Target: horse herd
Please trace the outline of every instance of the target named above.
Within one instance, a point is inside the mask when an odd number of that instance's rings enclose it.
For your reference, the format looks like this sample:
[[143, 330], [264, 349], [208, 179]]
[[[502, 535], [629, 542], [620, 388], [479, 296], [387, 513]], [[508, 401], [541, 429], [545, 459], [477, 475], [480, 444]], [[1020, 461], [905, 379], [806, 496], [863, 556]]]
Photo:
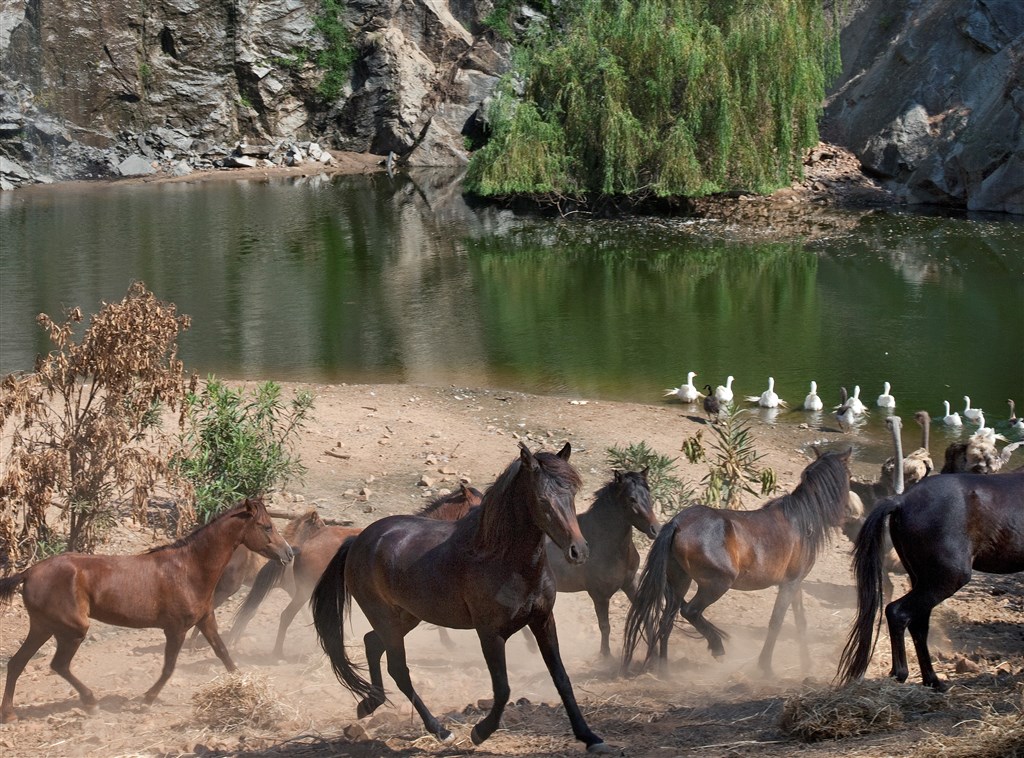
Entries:
[[[610, 656], [608, 599], [620, 589], [629, 597], [622, 670], [626, 674], [637, 648], [646, 643], [645, 662], [666, 662], [668, 641], [678, 613], [705, 638], [713, 656], [723, 656], [725, 633], [704, 617], [705, 610], [729, 591], [779, 587], [758, 666], [770, 674], [773, 649], [788, 608], [794, 611], [804, 668], [810, 667], [801, 586], [833, 529], [842, 523], [848, 504], [850, 451], [821, 453], [802, 472], [796, 489], [752, 511], [726, 511], [693, 504], [660, 528], [652, 507], [646, 472], [615, 472], [587, 511], [577, 516], [574, 499], [582, 483], [567, 443], [559, 452], [533, 452], [520, 442], [519, 454], [484, 494], [465, 486], [416, 515], [389, 515], [361, 529], [325, 526], [313, 513], [288, 525], [294, 547], [276, 530], [261, 499], [247, 499], [179, 541], [131, 557], [63, 553], [0, 581], [0, 605], [8, 603], [20, 585], [29, 620], [28, 635], [9, 661], [0, 722], [16, 721], [13, 690], [28, 661], [49, 638], [57, 638], [51, 668], [73, 685], [88, 711], [97, 708], [95, 694], [71, 673], [70, 664], [93, 618], [116, 626], [163, 628], [166, 640], [163, 670], [143, 699], [152, 704], [170, 676], [188, 630], [195, 626], [230, 672], [236, 667], [217, 629], [214, 600], [217, 585], [239, 545], [268, 559], [238, 613], [229, 641], [236, 640], [271, 587], [284, 586], [293, 598], [281, 616], [274, 652], [282, 656], [286, 629], [302, 606], [311, 603], [317, 636], [339, 681], [359, 698], [357, 716], [365, 717], [385, 702], [382, 663], [432, 735], [444, 742], [453, 738], [416, 693], [406, 660], [404, 637], [420, 623], [476, 631], [492, 681], [493, 704], [470, 734], [476, 745], [495, 732], [510, 696], [504, 645], [510, 636], [525, 627], [531, 631], [568, 716], [574, 736], [595, 753], [612, 751], [586, 722], [561, 659], [553, 611], [556, 591], [587, 591], [595, 604], [603, 656]], [[950, 474], [928, 477], [903, 494], [884, 499], [867, 518], [853, 549], [859, 609], [838, 669], [840, 682], [863, 677], [871, 658], [876, 623], [881, 607], [885, 526], [912, 582], [910, 592], [885, 607], [892, 647], [892, 676], [903, 682], [908, 674], [903, 632], [910, 628], [924, 683], [941, 690], [926, 643], [931, 610], [969, 581], [972, 570], [1006, 574], [1024, 570], [1024, 471], [988, 475]], [[353, 597], [372, 627], [363, 637], [369, 679], [362, 676], [346, 650], [344, 615]], [[633, 528], [654, 540], [642, 572], [632, 536]]]

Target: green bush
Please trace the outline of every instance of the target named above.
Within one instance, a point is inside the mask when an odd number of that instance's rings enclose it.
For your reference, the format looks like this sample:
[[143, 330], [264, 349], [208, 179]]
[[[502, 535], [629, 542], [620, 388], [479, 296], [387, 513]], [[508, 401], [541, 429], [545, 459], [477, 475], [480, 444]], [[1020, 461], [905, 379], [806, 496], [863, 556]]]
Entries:
[[493, 143], [474, 154], [466, 187], [480, 195], [553, 195], [696, 196], [739, 189], [766, 192], [785, 185], [802, 172], [803, 150], [817, 142], [817, 124], [827, 76], [838, 68], [837, 25], [827, 23], [819, 0], [581, 0], [563, 5], [562, 14], [547, 30], [535, 31], [520, 46], [515, 77], [523, 83], [518, 107], [496, 98], [488, 114]]
[[744, 410], [723, 411], [719, 417], [720, 423], [712, 426], [715, 437], [709, 444], [711, 456], [705, 449], [700, 432], [684, 441], [682, 448], [690, 463], [706, 461], [708, 465], [708, 472], [702, 479], [705, 489], [704, 503], [711, 507], [738, 508], [742, 503], [743, 492], [755, 495], [771, 495], [777, 488], [775, 471], [770, 468], [764, 468], [757, 465], [763, 454], [758, 453], [751, 438], [749, 417]]
[[174, 469], [194, 490], [196, 519], [203, 524], [239, 499], [262, 494], [272, 487], [283, 484], [306, 471], [300, 461], [291, 453], [290, 444], [312, 408], [313, 398], [309, 392], [299, 392], [288, 404], [282, 399], [280, 385], [269, 381], [258, 386], [248, 396], [240, 389], [232, 389], [211, 376], [200, 393], [190, 392], [186, 398], [183, 430], [180, 437], [180, 449], [171, 461]]

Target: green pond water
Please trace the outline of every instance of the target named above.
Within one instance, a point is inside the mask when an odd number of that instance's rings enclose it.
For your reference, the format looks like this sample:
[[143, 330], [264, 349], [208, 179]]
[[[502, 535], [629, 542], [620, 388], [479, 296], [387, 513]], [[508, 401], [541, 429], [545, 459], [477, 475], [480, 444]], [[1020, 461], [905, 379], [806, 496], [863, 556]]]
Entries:
[[[772, 375], [779, 395], [798, 407], [814, 379], [828, 408], [839, 401], [839, 386], [858, 386], [870, 406], [888, 380], [906, 425], [917, 408], [942, 416], [944, 399], [962, 412], [965, 394], [986, 411], [989, 424], [1005, 431], [1009, 397], [1024, 409], [1024, 225], [1020, 219], [947, 217], [888, 212], [833, 214], [834, 231], [811, 241], [732, 241], [724, 223], [658, 219], [625, 222], [523, 218], [506, 210], [469, 208], [450, 174], [423, 172], [410, 176], [371, 176], [48, 188], [0, 194], [0, 374], [31, 369], [36, 355], [49, 347], [34, 317], [76, 305], [93, 313], [102, 301], [119, 300], [136, 278], [193, 319], [181, 342], [181, 356], [190, 369], [223, 377], [328, 382], [396, 382], [501, 388], [585, 398], [663, 403], [663, 389], [679, 385], [694, 370], [698, 386], [723, 384], [733, 374], [737, 396], [760, 394]], [[776, 424], [809, 421], [806, 412], [759, 413]], [[882, 413], [874, 413], [864, 433], [880, 436]]]

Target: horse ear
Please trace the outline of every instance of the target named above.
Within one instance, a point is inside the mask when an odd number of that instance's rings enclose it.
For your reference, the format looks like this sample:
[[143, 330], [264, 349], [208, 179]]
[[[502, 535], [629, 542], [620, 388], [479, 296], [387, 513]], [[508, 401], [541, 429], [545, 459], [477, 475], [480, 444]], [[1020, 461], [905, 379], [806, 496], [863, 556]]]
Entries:
[[815, 454], [816, 459], [821, 457], [822, 453], [821, 449], [816, 445], [811, 445], [811, 448]]
[[523, 442], [519, 442], [520, 450], [521, 448], [520, 459], [522, 464], [532, 471], [536, 470], [539, 466], [534, 456], [527, 446]]
[[247, 497], [244, 502], [246, 509], [247, 515], [251, 516], [255, 516], [258, 509], [259, 502], [260, 502], [258, 498]]
[[648, 479], [649, 466], [646, 466], [640, 473], [643, 478], [646, 483]]
[[460, 484], [460, 491], [463, 498], [468, 500], [471, 498], [472, 494], [466, 484], [464, 482]]
[[569, 442], [566, 442], [564, 446], [557, 454], [558, 457], [565, 461], [569, 460], [571, 453], [571, 446]]
[[623, 477], [622, 472], [617, 469], [614, 469], [613, 472], [614, 482], [617, 484], [621, 484]]

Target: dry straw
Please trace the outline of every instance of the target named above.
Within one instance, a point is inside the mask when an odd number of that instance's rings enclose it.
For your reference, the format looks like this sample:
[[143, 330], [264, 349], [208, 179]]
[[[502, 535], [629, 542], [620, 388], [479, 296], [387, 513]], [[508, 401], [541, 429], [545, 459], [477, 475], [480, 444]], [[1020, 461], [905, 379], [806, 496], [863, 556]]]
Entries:
[[1018, 712], [1007, 715], [1000, 715], [989, 710], [981, 718], [961, 723], [956, 735], [945, 735], [933, 734], [922, 744], [920, 749], [914, 754], [915, 758], [1024, 758], [1024, 713]]
[[807, 742], [844, 738], [893, 729], [922, 714], [938, 710], [946, 706], [946, 697], [929, 689], [906, 686], [883, 680], [875, 681], [861, 680], [840, 687], [813, 691], [788, 698], [783, 706], [780, 726], [787, 734]]
[[285, 717], [285, 710], [275, 698], [266, 676], [258, 674], [234, 672], [223, 674], [198, 690], [192, 697], [196, 719], [214, 729], [225, 731], [234, 731], [246, 728], [270, 728]]

